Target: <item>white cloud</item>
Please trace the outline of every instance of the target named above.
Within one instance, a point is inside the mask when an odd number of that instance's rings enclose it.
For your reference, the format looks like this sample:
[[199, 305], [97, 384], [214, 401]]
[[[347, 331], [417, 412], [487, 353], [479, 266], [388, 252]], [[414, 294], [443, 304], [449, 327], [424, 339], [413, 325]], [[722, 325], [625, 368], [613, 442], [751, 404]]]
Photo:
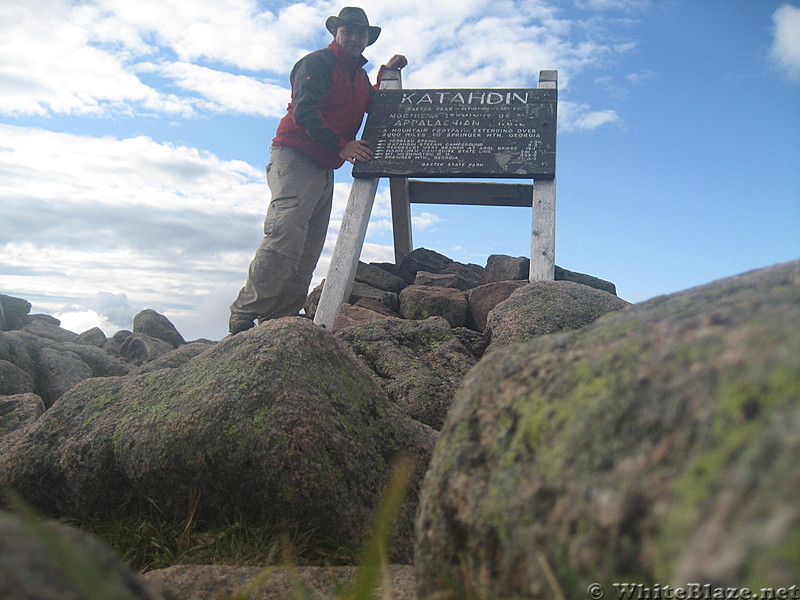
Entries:
[[605, 110], [592, 110], [588, 105], [564, 101], [560, 101], [558, 105], [558, 124], [559, 130], [571, 132], [593, 130], [603, 125], [618, 122], [620, 119], [618, 114], [614, 111], [609, 109]]
[[[21, 290], [46, 302], [55, 295], [64, 299], [62, 313], [83, 313], [93, 310], [123, 328], [126, 315], [119, 314], [118, 294], [125, 294], [136, 307], [168, 307], [192, 306], [215, 288], [240, 282], [259, 237], [259, 229], [267, 192], [261, 171], [241, 161], [223, 161], [212, 154], [185, 147], [158, 143], [143, 137], [126, 139], [96, 138], [0, 125], [0, 199], [0, 266], [5, 290]], [[95, 298], [102, 291], [114, 295]]]
[[224, 161], [210, 153], [188, 147], [156, 142], [143, 136], [119, 140], [112, 137], [96, 138], [0, 124], [0, 161], [5, 171], [0, 183], [0, 194], [6, 199], [21, 201], [27, 198], [35, 198], [58, 205], [87, 205], [119, 208], [128, 206], [143, 209], [200, 211], [215, 214], [260, 209], [263, 204], [264, 183], [261, 171], [242, 161]]
[[418, 229], [430, 231], [436, 231], [439, 223], [443, 222], [442, 218], [430, 212], [422, 212], [422, 213], [412, 216], [412, 226], [414, 229]]
[[784, 70], [793, 78], [800, 79], [800, 7], [787, 4], [783, 4], [773, 14], [773, 41], [771, 51], [771, 56], [778, 66]]
[[81, 310], [75, 311], [56, 312], [53, 316], [61, 321], [61, 327], [70, 331], [78, 333], [84, 332], [95, 327], [99, 327], [108, 337], [120, 329], [105, 317], [93, 310]]
[[[212, 0], [177, 0], [167, 3], [157, 0], [100, 0], [78, 4], [55, 1], [33, 3], [13, 0], [0, 9], [0, 37], [5, 40], [0, 53], [0, 76], [5, 92], [0, 98], [0, 112], [18, 115], [82, 114], [105, 115], [169, 114], [184, 117], [211, 112], [234, 112], [276, 117], [284, 108], [289, 96], [287, 74], [298, 57], [330, 41], [322, 23], [337, 7], [329, 1], [286, 3], [285, 7], [262, 11], [255, 0], [232, 0], [223, 4]], [[408, 87], [534, 87], [541, 69], [559, 69], [562, 89], [573, 75], [625, 50], [622, 46], [596, 41], [588, 31], [595, 29], [557, 16], [559, 11], [543, 0], [449, 0], [433, 3], [426, 0], [409, 0], [402, 10], [383, 0], [361, 3], [384, 33], [366, 53], [375, 68], [395, 53], [405, 53], [411, 62], [404, 74]], [[159, 85], [147, 75], [165, 77], [174, 86]]]
[[174, 80], [176, 84], [187, 91], [199, 94], [208, 101], [201, 104], [205, 109], [220, 112], [231, 112], [269, 117], [282, 117], [290, 97], [290, 91], [285, 87], [261, 81], [253, 77], [237, 75], [184, 62], [170, 62], [158, 65], [149, 64], [138, 67], [140, 71], [152, 70], [163, 76]]
[[111, 111], [126, 111], [135, 105], [145, 110], [187, 115], [191, 110], [190, 103], [173, 95], [159, 92], [143, 84], [125, 65], [125, 53], [113, 54], [91, 44], [91, 19], [87, 7], [72, 7], [66, 3], [56, 1], [35, 3], [12, 0], [0, 9], [0, 71], [3, 93], [0, 97], [0, 111], [9, 114], [32, 114], [45, 115], [51, 113], [82, 114], [99, 114]]
[[643, 9], [647, 7], [651, 4], [651, 0], [576, 0], [576, 5], [581, 8], [592, 10], [601, 11], [617, 10], [618, 11], [630, 12]]

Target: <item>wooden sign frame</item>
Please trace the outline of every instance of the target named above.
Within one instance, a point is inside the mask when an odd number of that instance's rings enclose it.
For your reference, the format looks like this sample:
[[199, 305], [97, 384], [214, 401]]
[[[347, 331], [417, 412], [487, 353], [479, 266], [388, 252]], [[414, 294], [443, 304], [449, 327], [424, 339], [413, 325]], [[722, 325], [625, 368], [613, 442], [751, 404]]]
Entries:
[[[314, 320], [315, 324], [325, 327], [332, 326], [340, 306], [349, 299], [380, 177], [354, 177], [344, 216]], [[552, 177], [535, 179], [531, 186], [473, 183], [466, 194], [462, 186], [462, 199], [456, 203], [522, 206], [532, 206], [529, 281], [554, 280], [556, 176], [553, 168]], [[440, 202], [439, 198], [454, 196], [440, 193], [445, 188], [429, 188], [425, 199], [415, 199], [413, 190], [416, 185], [406, 177], [392, 176], [390, 182], [395, 252], [395, 259], [398, 264], [413, 248], [411, 225], [410, 204], [416, 201]], [[380, 89], [402, 90], [400, 70], [385, 70]], [[558, 73], [554, 70], [540, 70], [538, 89], [557, 89]], [[430, 182], [436, 186], [468, 185], [443, 182]], [[556, 122], [551, 124], [555, 132]], [[514, 192], [507, 193], [510, 188], [514, 188]]]

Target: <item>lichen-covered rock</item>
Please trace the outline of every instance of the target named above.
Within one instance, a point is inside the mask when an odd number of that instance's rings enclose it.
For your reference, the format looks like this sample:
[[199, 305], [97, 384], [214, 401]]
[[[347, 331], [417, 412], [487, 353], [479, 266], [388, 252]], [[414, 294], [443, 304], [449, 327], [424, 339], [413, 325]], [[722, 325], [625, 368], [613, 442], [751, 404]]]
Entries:
[[605, 585], [607, 594], [614, 594], [613, 582], [707, 583], [726, 586], [787, 587], [800, 582], [800, 501], [800, 334], [793, 324], [800, 323], [800, 261], [749, 273], [650, 301], [610, 315], [585, 328], [497, 350], [468, 373], [448, 417], [425, 482], [417, 525], [416, 561], [419, 598], [491, 598], [525, 598], [582, 597], [592, 581]]
[[24, 394], [6, 395], [0, 396], [0, 453], [4, 447], [10, 443], [11, 435], [17, 433], [26, 426], [36, 421], [44, 412], [46, 408], [42, 400], [38, 395], [31, 393], [22, 393]]
[[146, 582], [137, 574], [125, 566], [108, 546], [76, 528], [62, 524], [21, 518], [11, 513], [0, 511], [0, 598], [7, 600], [85, 600], [89, 598], [104, 598], [120, 600], [163, 600], [163, 596], [154, 585]]
[[381, 320], [337, 331], [336, 337], [346, 343], [373, 373], [377, 374], [379, 383], [386, 391], [391, 399], [409, 416], [437, 430], [441, 428], [455, 393], [465, 374], [477, 361], [444, 319], [440, 317], [433, 317], [423, 321], [393, 320]]
[[406, 319], [423, 320], [435, 316], [443, 317], [452, 327], [461, 327], [465, 325], [468, 305], [466, 296], [463, 292], [455, 288], [432, 287], [411, 285], [403, 289], [400, 295], [400, 315]]
[[213, 342], [199, 340], [182, 345], [177, 348], [150, 361], [135, 369], [135, 374], [140, 374], [154, 371], [166, 368], [176, 368], [184, 365], [200, 354], [213, 346]]
[[[279, 319], [225, 339], [181, 367], [137, 375], [87, 380], [69, 391], [28, 430], [25, 436], [0, 456], [0, 488], [15, 490], [24, 500], [46, 513], [79, 517], [120, 516], [139, 510], [141, 503], [155, 502], [165, 514], [177, 520], [185, 519], [188, 499], [197, 498], [199, 515], [208, 520], [250, 518], [303, 535], [318, 543], [334, 540], [339, 548], [356, 548], [363, 539], [387, 474], [399, 456], [410, 453], [424, 467], [432, 450], [436, 432], [402, 414], [353, 356], [329, 334], [302, 317]], [[395, 555], [408, 561], [411, 550], [410, 531], [419, 479], [406, 506]]]
[[486, 331], [491, 341], [487, 351], [487, 355], [500, 347], [529, 340], [542, 335], [577, 329], [589, 324], [607, 313], [624, 308], [631, 305], [614, 295], [588, 286], [566, 281], [537, 281], [528, 284], [513, 292], [507, 299], [496, 306], [487, 317]]

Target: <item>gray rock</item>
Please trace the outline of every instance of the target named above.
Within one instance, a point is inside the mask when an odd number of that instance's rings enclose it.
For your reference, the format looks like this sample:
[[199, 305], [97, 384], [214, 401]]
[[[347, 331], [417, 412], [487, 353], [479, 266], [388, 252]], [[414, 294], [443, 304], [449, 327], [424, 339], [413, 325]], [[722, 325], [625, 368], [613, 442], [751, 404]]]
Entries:
[[214, 342], [197, 340], [181, 346], [135, 369], [135, 374], [140, 374], [154, 371], [166, 368], [177, 368], [184, 365], [200, 354], [213, 347]]
[[465, 291], [474, 287], [481, 286], [484, 267], [474, 264], [466, 264], [453, 261], [445, 266], [441, 272], [444, 274], [454, 274], [458, 277], [457, 282], [458, 289]]
[[142, 334], [165, 341], [174, 348], [186, 343], [184, 339], [171, 322], [163, 315], [151, 309], [146, 309], [141, 311], [134, 317], [133, 324], [133, 334]]
[[135, 333], [126, 337], [119, 349], [119, 356], [135, 365], [141, 365], [154, 360], [173, 351], [175, 346], [162, 339], [139, 333]]
[[45, 404], [49, 408], [67, 391], [82, 381], [92, 377], [92, 370], [76, 353], [43, 346], [39, 354], [37, 363], [38, 383], [37, 389]]
[[[160, 585], [176, 599], [199, 600], [217, 600], [234, 597], [237, 592], [248, 590], [248, 600], [284, 600], [304, 597], [298, 591], [298, 584], [315, 600], [337, 600], [345, 597], [341, 589], [350, 590], [355, 585], [359, 572], [357, 567], [277, 567], [265, 569], [261, 567], [244, 567], [217, 565], [180, 565], [143, 574], [143, 579]], [[379, 585], [374, 591], [374, 598], [391, 598], [395, 600], [415, 600], [413, 567], [409, 565], [390, 565], [387, 570], [388, 586]]]
[[[512, 257], [504, 255], [490, 255], [487, 260], [487, 264], [481, 279], [481, 284], [511, 280], [529, 280], [530, 260], [526, 257]], [[568, 270], [555, 264], [554, 269], [554, 281], [570, 281], [605, 291], [616, 295], [616, 288], [613, 283], [593, 276]]]
[[414, 281], [414, 285], [419, 286], [442, 287], [446, 287], [460, 289], [459, 276], [453, 273], [447, 273], [443, 274], [431, 273], [424, 271], [418, 271]]
[[589, 275], [575, 272], [564, 269], [556, 265], [554, 269], [554, 279], [559, 280], [570, 281], [598, 289], [616, 295], [616, 286], [611, 282]]
[[513, 292], [506, 300], [498, 304], [488, 315], [486, 331], [491, 341], [486, 354], [506, 345], [529, 340], [537, 336], [576, 329], [586, 326], [605, 314], [628, 307], [629, 303], [609, 293], [576, 283], [564, 281], [541, 281], [530, 283]]
[[467, 313], [467, 300], [465, 294], [458, 289], [412, 285], [404, 288], [400, 295], [400, 315], [406, 319], [423, 320], [433, 316], [441, 316], [453, 327], [461, 327], [465, 325]]
[[418, 271], [425, 271], [433, 273], [442, 273], [445, 268], [455, 261], [437, 252], [423, 248], [419, 248], [414, 250], [405, 256], [398, 267], [399, 274], [409, 285], [413, 284]]
[[59, 352], [71, 352], [77, 355], [90, 369], [91, 373], [91, 377], [104, 377], [124, 375], [131, 371], [131, 365], [117, 357], [113, 356], [104, 350], [95, 346], [77, 343], [64, 342], [59, 344], [50, 344], [49, 347]]
[[73, 342], [77, 340], [78, 334], [67, 330], [60, 327], [60, 321], [51, 318], [47, 320], [46, 315], [31, 315], [28, 322], [22, 328], [23, 331], [41, 338], [45, 338], [55, 341], [64, 341]]
[[32, 518], [26, 520], [5, 511], [0, 511], [0, 598], [7, 600], [85, 600], [89, 598], [105, 598], [119, 600], [163, 600], [161, 593], [125, 566], [109, 547], [76, 528], [53, 522], [40, 522]]
[[386, 391], [391, 399], [409, 416], [437, 430], [441, 428], [456, 390], [467, 371], [476, 363], [476, 359], [443, 318], [433, 317], [423, 321], [393, 320], [381, 320], [341, 330], [336, 335], [337, 339], [344, 341], [377, 377], [380, 384]]
[[30, 334], [15, 330], [16, 331], [0, 332], [0, 360], [5, 360], [25, 371], [29, 375], [35, 380], [36, 376], [36, 366], [34, 358], [41, 344], [41, 339]]
[[211, 521], [250, 518], [320, 543], [335, 540], [338, 547], [355, 549], [364, 539], [383, 484], [396, 458], [408, 454], [416, 458], [420, 469], [406, 505], [392, 556], [408, 561], [411, 555], [411, 528], [419, 484], [437, 433], [403, 414], [350, 353], [328, 333], [301, 317], [274, 320], [224, 340], [179, 368], [122, 377], [90, 379], [73, 388], [27, 430], [24, 440], [0, 455], [0, 488], [13, 489], [28, 503], [49, 514], [83, 517], [126, 515], [154, 502], [168, 517], [183, 521], [189, 497], [199, 498], [198, 510]]
[[95, 327], [81, 333], [75, 341], [76, 343], [96, 346], [102, 348], [108, 339], [104, 332], [99, 327]]
[[5, 331], [21, 329], [28, 322], [28, 315], [32, 307], [30, 303], [26, 300], [10, 296], [4, 294], [0, 294], [0, 314], [3, 318], [0, 322], [0, 330]]
[[800, 580], [800, 555], [794, 551], [800, 524], [797, 490], [800, 483], [800, 333], [791, 324], [800, 323], [800, 261], [750, 273], [653, 300], [607, 316], [582, 329], [504, 348], [483, 359], [466, 377], [448, 417], [424, 485], [417, 528], [416, 565], [419, 597], [455, 598], [467, 588], [476, 597], [521, 598], [580, 597], [591, 582], [709, 583], [713, 586], [788, 587]]
[[[41, 396], [47, 406], [51, 406], [66, 391], [84, 379], [91, 377], [102, 377], [122, 375], [130, 371], [130, 365], [94, 346], [61, 341], [52, 338], [37, 336], [26, 330], [0, 333], [0, 363], [7, 376], [0, 380], [0, 389], [6, 389], [6, 393], [34, 392]], [[9, 364], [26, 374], [27, 378], [10, 368]], [[12, 383], [17, 387], [9, 388]]]
[[35, 386], [33, 378], [26, 372], [7, 360], [0, 359], [0, 396], [4, 396], [27, 393], [35, 391]]
[[303, 313], [311, 319], [314, 319], [324, 285], [324, 280], [309, 293], [304, 304]]
[[366, 264], [359, 261], [355, 277], [355, 281], [367, 284], [379, 289], [390, 291], [398, 294], [407, 284], [402, 278], [394, 274], [382, 266], [374, 263]]
[[[346, 305], [357, 305], [390, 317], [400, 317], [397, 313], [399, 309], [399, 299], [397, 293], [356, 281]], [[324, 285], [324, 280], [307, 296], [304, 306], [304, 314], [312, 319], [314, 319]], [[353, 310], [343, 305], [339, 310], [346, 312]], [[356, 321], [362, 320], [360, 316], [352, 315]], [[384, 309], [377, 307], [376, 303], [382, 304]], [[347, 325], [340, 324], [340, 328]], [[349, 320], [348, 316], [345, 320]]]
[[119, 330], [110, 338], [107, 341], [103, 346], [104, 351], [116, 356], [121, 357], [121, 350], [122, 346], [129, 337], [133, 336], [133, 332], [126, 330]]
[[383, 304], [393, 312], [399, 311], [399, 299], [396, 293], [373, 287], [364, 283], [354, 282], [349, 300], [349, 303], [356, 304], [363, 299], [370, 299], [375, 300]]
[[530, 261], [528, 257], [512, 257], [505, 255], [501, 255], [493, 254], [488, 257], [486, 266], [483, 272], [480, 283], [486, 284], [504, 281], [517, 280], [523, 280], [527, 281], [529, 277]]

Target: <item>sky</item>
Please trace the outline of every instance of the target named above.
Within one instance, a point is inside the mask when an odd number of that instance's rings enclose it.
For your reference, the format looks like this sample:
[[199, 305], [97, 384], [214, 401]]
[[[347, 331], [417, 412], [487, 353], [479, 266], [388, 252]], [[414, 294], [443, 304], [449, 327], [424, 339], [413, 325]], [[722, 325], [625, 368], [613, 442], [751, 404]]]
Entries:
[[[149, 307], [167, 316], [187, 339], [220, 339], [227, 334], [228, 307], [244, 281], [248, 265], [259, 242], [269, 194], [264, 175], [271, 139], [289, 100], [288, 72], [300, 57], [331, 42], [323, 22], [346, 4], [311, 0], [0, 0], [0, 292], [32, 302], [32, 312], [57, 316], [64, 327], [78, 333], [99, 325], [107, 335], [132, 327], [133, 315]], [[403, 71], [403, 88], [536, 88], [540, 70], [559, 70], [559, 104], [557, 154], [556, 265], [616, 283], [618, 295], [633, 304], [751, 270], [800, 258], [800, 2], [794, 0], [423, 0], [361, 0], [371, 22], [384, 28], [379, 40], [365, 50], [370, 78], [392, 54], [404, 54], [410, 63]], [[489, 255], [529, 256], [532, 211], [526, 208], [412, 205], [413, 245], [434, 250], [460, 262], [485, 265]], [[361, 259], [365, 262], [393, 262], [388, 180], [381, 179]], [[335, 202], [326, 244], [312, 286], [325, 277], [352, 182], [349, 164], [336, 171]]]

